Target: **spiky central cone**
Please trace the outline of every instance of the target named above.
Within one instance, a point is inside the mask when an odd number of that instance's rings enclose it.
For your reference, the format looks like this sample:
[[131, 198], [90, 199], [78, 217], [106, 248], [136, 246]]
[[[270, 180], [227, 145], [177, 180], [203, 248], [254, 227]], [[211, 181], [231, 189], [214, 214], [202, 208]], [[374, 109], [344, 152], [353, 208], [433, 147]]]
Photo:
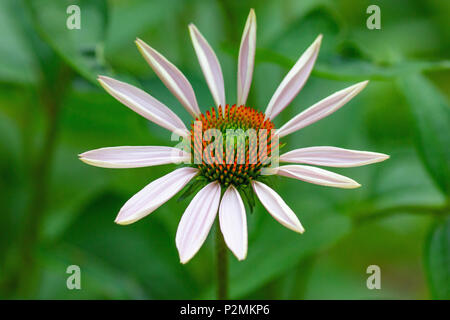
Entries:
[[222, 185], [226, 187], [231, 184], [237, 187], [246, 186], [254, 179], [261, 175], [261, 169], [270, 165], [270, 158], [274, 149], [279, 147], [274, 138], [274, 125], [269, 119], [265, 119], [265, 114], [250, 107], [233, 105], [233, 106], [226, 105], [224, 112], [221, 107], [213, 108], [196, 118], [191, 127], [191, 149], [194, 165], [200, 170], [200, 174], [210, 181], [218, 181]]

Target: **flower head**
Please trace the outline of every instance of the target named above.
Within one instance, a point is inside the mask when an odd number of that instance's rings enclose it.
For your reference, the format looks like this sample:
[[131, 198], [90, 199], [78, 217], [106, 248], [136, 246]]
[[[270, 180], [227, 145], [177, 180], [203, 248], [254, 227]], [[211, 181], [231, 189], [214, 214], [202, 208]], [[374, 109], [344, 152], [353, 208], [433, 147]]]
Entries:
[[[219, 62], [213, 50], [201, 33], [193, 24], [189, 25], [190, 36], [202, 70], [216, 106], [202, 113], [198, 105], [194, 91], [186, 77], [171, 63], [158, 52], [139, 39], [135, 41], [140, 51], [153, 70], [184, 107], [194, 117], [188, 128], [179, 117], [166, 106], [150, 95], [133, 86], [101, 75], [98, 80], [108, 93], [140, 115], [185, 139], [184, 147], [147, 146], [102, 148], [86, 152], [80, 155], [81, 160], [91, 165], [109, 168], [132, 168], [184, 162], [184, 166], [152, 182], [128, 200], [120, 210], [115, 222], [119, 224], [130, 224], [150, 214], [189, 184], [192, 190], [194, 185], [201, 186], [181, 217], [176, 236], [176, 243], [182, 264], [188, 262], [202, 246], [218, 213], [221, 232], [227, 245], [239, 260], [245, 259], [247, 252], [247, 227], [246, 212], [242, 195], [255, 194], [269, 213], [284, 226], [298, 233], [303, 233], [304, 229], [294, 212], [276, 192], [263, 181], [266, 175], [279, 175], [321, 185], [343, 188], [355, 188], [361, 186], [352, 179], [311, 165], [335, 167], [351, 167], [369, 164], [385, 160], [389, 156], [379, 153], [358, 151], [326, 146], [301, 148], [279, 155], [279, 139], [305, 127], [333, 113], [354, 97], [367, 85], [365, 81], [339, 91], [320, 101], [297, 115], [277, 130], [273, 120], [295, 97], [308, 79], [318, 54], [322, 38], [321, 34], [301, 56], [282, 81], [269, 102], [264, 113], [246, 105], [246, 101], [251, 84], [254, 64], [256, 43], [256, 14], [251, 10], [245, 26], [240, 46], [237, 77], [237, 104], [226, 104], [223, 76]], [[278, 162], [295, 163], [280, 166]]]

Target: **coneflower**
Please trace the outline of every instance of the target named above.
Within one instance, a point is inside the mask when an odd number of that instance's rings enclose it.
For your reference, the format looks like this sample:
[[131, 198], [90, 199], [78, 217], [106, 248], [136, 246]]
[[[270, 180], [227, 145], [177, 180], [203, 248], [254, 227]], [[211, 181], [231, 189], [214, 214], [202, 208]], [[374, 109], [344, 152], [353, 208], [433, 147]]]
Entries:
[[[179, 224], [176, 236], [176, 242], [181, 262], [186, 263], [196, 254], [205, 240], [218, 213], [221, 231], [228, 247], [239, 260], [245, 259], [247, 252], [247, 218], [242, 194], [254, 193], [269, 213], [284, 226], [298, 233], [303, 233], [304, 229], [294, 212], [276, 192], [263, 181], [266, 175], [274, 174], [297, 179], [316, 184], [342, 188], [355, 188], [361, 186], [352, 179], [311, 165], [335, 167], [354, 167], [382, 161], [389, 157], [384, 154], [324, 146], [296, 149], [278, 156], [278, 139], [303, 128], [333, 113], [354, 97], [368, 84], [367, 80], [341, 90], [322, 100], [300, 113], [277, 130], [272, 121], [295, 97], [308, 79], [318, 54], [322, 38], [321, 34], [301, 56], [279, 85], [263, 113], [246, 105], [253, 73], [256, 37], [256, 14], [251, 10], [244, 29], [239, 52], [237, 84], [237, 103], [226, 104], [223, 76], [219, 62], [213, 50], [201, 33], [193, 24], [189, 25], [190, 36], [202, 70], [216, 106], [202, 113], [191, 85], [184, 75], [157, 51], [138, 39], [136, 43], [141, 53], [158, 76], [192, 116], [192, 123], [187, 127], [179, 117], [166, 106], [145, 92], [131, 85], [103, 76], [98, 80], [108, 93], [140, 115], [182, 137], [187, 141], [188, 149], [159, 146], [113, 147], [89, 151], [80, 155], [81, 160], [91, 165], [109, 168], [132, 168], [184, 162], [184, 166], [152, 182], [126, 202], [120, 210], [115, 222], [119, 224], [130, 224], [150, 214], [175, 195], [195, 178], [205, 184], [196, 194], [186, 209]], [[233, 139], [239, 140], [241, 133], [245, 135], [240, 143], [218, 143], [229, 137], [230, 129], [238, 133]], [[207, 149], [211, 139], [210, 129], [216, 130], [217, 135], [212, 150]], [[249, 130], [255, 134], [254, 143], [250, 141]], [[279, 166], [277, 162], [296, 163]]]

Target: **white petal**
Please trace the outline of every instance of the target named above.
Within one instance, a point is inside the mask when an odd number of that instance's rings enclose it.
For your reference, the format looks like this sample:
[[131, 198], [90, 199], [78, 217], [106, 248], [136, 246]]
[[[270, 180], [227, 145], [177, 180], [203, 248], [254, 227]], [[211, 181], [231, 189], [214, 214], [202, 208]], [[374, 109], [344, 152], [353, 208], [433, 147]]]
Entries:
[[148, 63], [166, 86], [174, 95], [191, 115], [195, 118], [201, 113], [199, 109], [193, 88], [187, 79], [178, 68], [177, 68], [163, 56], [158, 52], [146, 44], [143, 40], [137, 39], [136, 43], [140, 51]]
[[254, 63], [256, 44], [256, 18], [255, 13], [253, 9], [251, 9], [244, 30], [240, 46], [238, 65], [237, 90], [238, 94], [237, 103], [238, 106], [245, 105], [248, 95], [250, 87], [252, 80], [253, 71], [254, 67]]
[[189, 29], [192, 42], [197, 55], [198, 59], [200, 65], [216, 105], [221, 106], [224, 110], [225, 102], [225, 93], [223, 76], [219, 62], [213, 50], [206, 40], [199, 31], [193, 24], [189, 24]]
[[198, 172], [196, 168], [184, 167], [176, 170], [152, 182], [127, 201], [121, 209], [115, 221], [116, 223], [124, 225], [132, 223], [146, 216], [158, 208], [166, 202], [182, 189]]
[[225, 192], [222, 198], [220, 205], [219, 212], [220, 228], [225, 240], [226, 244], [238, 259], [239, 260], [245, 259], [247, 254], [247, 246], [248, 242], [247, 237], [247, 222], [245, 208], [242, 200], [236, 188], [231, 185]]
[[304, 229], [299, 220], [295, 214], [288, 206], [284, 201], [275, 191], [265, 184], [257, 181], [252, 181], [252, 185], [253, 189], [261, 202], [268, 212], [280, 223], [284, 226], [294, 231], [299, 233], [303, 233]]
[[320, 101], [299, 114], [290, 120], [277, 131], [277, 136], [282, 137], [305, 127], [331, 114], [343, 106], [361, 91], [368, 83], [368, 81], [363, 81], [345, 89], [339, 91]]
[[316, 39], [301, 56], [294, 66], [285, 77], [273, 95], [266, 109], [265, 114], [267, 118], [274, 119], [296, 96], [307, 80], [312, 70], [319, 51], [322, 38], [320, 34]]
[[216, 182], [211, 182], [197, 193], [185, 211], [179, 223], [176, 235], [176, 245], [179, 252], [181, 263], [186, 263], [195, 255], [202, 245], [208, 234], [216, 216], [219, 204], [221, 191], [220, 184]]
[[353, 167], [365, 165], [383, 161], [389, 158], [390, 156], [380, 153], [352, 150], [334, 147], [322, 146], [318, 146], [316, 147], [302, 148], [290, 151], [280, 156], [280, 162], [303, 163], [323, 166], [338, 167]]
[[180, 149], [163, 146], [123, 146], [121, 147], [110, 147], [97, 149], [85, 152], [79, 155], [81, 160], [86, 163], [95, 166], [107, 168], [132, 168], [152, 166], [164, 164], [185, 162], [190, 160], [190, 154]]
[[327, 186], [342, 188], [356, 188], [361, 186], [357, 182], [347, 177], [319, 168], [310, 166], [300, 165], [287, 165], [272, 169], [270, 169], [275, 174], [305, 181], [310, 183]]
[[145, 92], [138, 88], [123, 82], [104, 76], [99, 76], [98, 80], [105, 90], [122, 103], [137, 113], [151, 121], [181, 136], [187, 137], [189, 132], [181, 119], [166, 106]]

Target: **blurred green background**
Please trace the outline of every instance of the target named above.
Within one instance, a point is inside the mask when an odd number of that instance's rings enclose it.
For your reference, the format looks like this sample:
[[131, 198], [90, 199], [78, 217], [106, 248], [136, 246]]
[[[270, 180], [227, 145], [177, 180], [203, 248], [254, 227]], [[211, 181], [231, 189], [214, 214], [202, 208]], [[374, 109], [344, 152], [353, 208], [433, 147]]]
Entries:
[[[134, 43], [136, 36], [144, 40], [178, 66], [192, 83], [202, 110], [213, 104], [188, 35], [187, 24], [194, 21], [216, 51], [224, 72], [227, 100], [236, 100], [236, 69], [240, 37], [250, 8], [255, 8], [258, 22], [256, 66], [248, 104], [263, 111], [284, 75], [319, 33], [324, 35], [321, 51], [311, 77], [296, 99], [275, 121], [278, 127], [300, 111], [332, 93], [361, 80], [372, 80], [367, 88], [337, 113], [284, 139], [290, 149], [321, 144], [391, 154], [389, 161], [365, 167], [333, 170], [356, 179], [363, 186], [355, 190], [335, 190], [281, 177], [276, 183], [278, 191], [299, 217], [307, 231], [301, 236], [282, 227], [259, 204], [249, 218], [249, 251], [247, 260], [239, 262], [230, 254], [230, 298], [271, 299], [450, 299], [450, 221], [449, 217], [450, 163], [449, 105], [450, 83], [450, 45], [450, 1], [360, 1], [292, 0], [288, 1], [164, 0], [98, 1], [0, 0], [0, 297], [6, 299], [186, 299], [215, 298], [215, 268], [212, 233], [193, 261], [181, 266], [175, 246], [176, 227], [188, 201], [171, 200], [148, 217], [130, 226], [118, 226], [112, 222], [123, 203], [146, 184], [172, 170], [173, 166], [117, 170], [91, 167], [78, 160], [78, 153], [101, 147], [127, 145], [172, 145], [170, 133], [129, 110], [107, 94], [96, 82], [97, 74], [105, 74], [137, 85], [165, 103], [188, 123], [189, 115], [168, 91], [140, 55]], [[81, 30], [66, 29], [66, 7], [72, 3], [81, 7]], [[381, 7], [381, 30], [366, 29], [367, 7], [372, 3]], [[370, 264], [381, 267], [381, 290], [368, 290], [366, 269]], [[80, 265], [82, 290], [67, 290], [68, 265]]]

